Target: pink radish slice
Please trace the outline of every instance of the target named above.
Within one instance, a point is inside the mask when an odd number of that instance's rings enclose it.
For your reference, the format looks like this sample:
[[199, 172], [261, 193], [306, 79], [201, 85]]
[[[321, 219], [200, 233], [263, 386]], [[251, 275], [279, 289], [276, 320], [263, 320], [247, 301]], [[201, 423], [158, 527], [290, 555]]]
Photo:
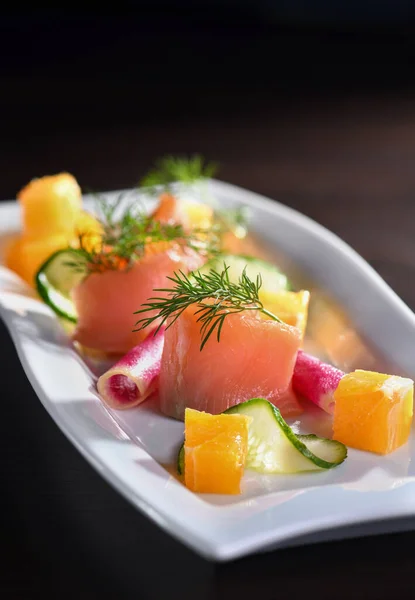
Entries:
[[337, 387], [340, 380], [344, 375], [342, 371], [332, 366], [321, 361], [317, 358], [307, 354], [300, 350], [298, 353], [292, 380], [294, 391], [308, 400], [312, 402], [328, 413], [333, 414], [334, 410], [334, 401], [333, 394]]
[[111, 368], [99, 378], [97, 385], [98, 391], [103, 401], [110, 407], [114, 409], [125, 409], [133, 407], [141, 403], [151, 395], [157, 388], [164, 342], [164, 328], [161, 328], [156, 335], [150, 334], [145, 340], [132, 349]]

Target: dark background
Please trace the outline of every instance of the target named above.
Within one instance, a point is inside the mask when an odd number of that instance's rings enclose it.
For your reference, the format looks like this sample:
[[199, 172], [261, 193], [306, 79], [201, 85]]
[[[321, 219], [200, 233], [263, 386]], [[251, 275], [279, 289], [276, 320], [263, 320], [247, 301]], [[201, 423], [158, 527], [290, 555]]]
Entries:
[[[103, 190], [135, 185], [154, 159], [162, 154], [199, 152], [221, 164], [220, 178], [253, 189], [303, 211], [342, 236], [371, 263], [411, 307], [415, 309], [414, 260], [415, 132], [415, 4], [408, 2], [267, 2], [154, 2], [150, 5], [118, 2], [111, 14], [93, 3], [33, 11], [0, 16], [0, 199], [12, 198], [32, 177], [69, 170], [84, 188]], [[159, 530], [125, 502], [89, 467], [47, 416], [24, 377], [8, 334], [0, 323], [0, 371], [2, 375], [2, 433], [0, 437], [2, 517], [0, 595], [5, 598], [169, 598], [194, 599], [256, 596], [265, 600], [283, 597], [389, 598], [414, 596], [413, 565], [414, 535], [409, 533], [276, 552], [217, 567], [199, 558]]]

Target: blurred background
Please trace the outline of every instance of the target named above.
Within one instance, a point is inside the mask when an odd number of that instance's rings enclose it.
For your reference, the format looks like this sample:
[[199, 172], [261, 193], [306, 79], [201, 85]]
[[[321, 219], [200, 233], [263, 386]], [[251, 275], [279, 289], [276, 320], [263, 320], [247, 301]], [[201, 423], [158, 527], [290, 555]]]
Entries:
[[[135, 185], [157, 156], [198, 152], [222, 166], [217, 177], [264, 194], [300, 210], [339, 234], [369, 261], [409, 305], [415, 310], [415, 202], [415, 3], [409, 0], [369, 1], [190, 0], [134, 2], [119, 1], [105, 10], [102, 3], [59, 3], [59, 9], [34, 9], [0, 15], [0, 200], [11, 199], [31, 178], [65, 170], [73, 173], [84, 189], [109, 190]], [[155, 584], [145, 566], [137, 578], [137, 567], [144, 554], [152, 565], [162, 564], [166, 582], [174, 580], [184, 599], [182, 568], [184, 559], [195, 577], [210, 577], [214, 568], [184, 550], [124, 502], [86, 463], [47, 416], [24, 377], [7, 333], [0, 323], [0, 348], [4, 372], [17, 374], [6, 379], [7, 416], [0, 441], [6, 484], [7, 573], [12, 583], [6, 598], [56, 597], [57, 584], [77, 598], [132, 597], [152, 598], [149, 592], [136, 596], [136, 590]], [[358, 597], [350, 573], [359, 572], [359, 586], [367, 599], [391, 597], [413, 579], [413, 559], [404, 542], [413, 547], [413, 539], [403, 534], [382, 543], [373, 540], [281, 553], [223, 569], [224, 590], [249, 585], [265, 599], [273, 598], [275, 577], [286, 586], [303, 585], [311, 598], [314, 583], [320, 598], [330, 598], [335, 584], [337, 598]], [[362, 582], [361, 564], [372, 579]], [[121, 583], [131, 591], [131, 595], [119, 593]], [[304, 577], [297, 579], [300, 555]], [[18, 423], [18, 445], [15, 428], [6, 423]]]
[[[83, 187], [101, 190], [133, 186], [158, 155], [199, 152], [221, 164], [219, 177], [278, 199], [302, 211], [339, 233], [371, 262], [409, 303], [415, 304], [415, 292], [401, 285], [412, 266], [414, 244], [409, 224], [414, 211], [415, 106], [414, 102], [415, 4], [407, 0], [375, 2], [369, 0], [342, 2], [290, 0], [198, 0], [154, 1], [145, 3], [119, 1], [107, 12], [93, 3], [84, 3], [81, 11], [74, 4], [60, 4], [58, 9], [38, 9], [0, 17], [1, 113], [0, 156], [1, 160], [0, 199], [12, 198], [30, 178], [63, 170], [72, 171]], [[391, 234], [391, 226], [400, 232], [399, 245]]]

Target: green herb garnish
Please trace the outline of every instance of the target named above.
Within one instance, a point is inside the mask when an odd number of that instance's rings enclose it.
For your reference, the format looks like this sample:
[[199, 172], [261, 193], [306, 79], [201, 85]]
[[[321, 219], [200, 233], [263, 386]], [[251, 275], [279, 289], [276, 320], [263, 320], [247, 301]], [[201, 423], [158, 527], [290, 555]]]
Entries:
[[[217, 170], [217, 165], [213, 163], [204, 164], [204, 160], [200, 155], [196, 155], [190, 158], [167, 156], [158, 160], [154, 168], [148, 174], [144, 176], [140, 182], [140, 186], [145, 187], [150, 187], [161, 186], [167, 191], [171, 191], [171, 187], [173, 183], [178, 182], [189, 184], [208, 179], [214, 176]], [[155, 193], [159, 193], [158, 189]]]
[[[162, 223], [154, 219], [146, 213], [136, 199], [121, 210], [121, 206], [125, 199], [122, 193], [114, 202], [109, 202], [96, 194], [98, 219], [102, 227], [102, 234], [100, 243], [96, 246], [93, 242], [97, 234], [93, 233], [81, 233], [78, 237], [81, 263], [79, 267], [85, 269], [85, 259], [90, 271], [99, 271], [111, 269], [125, 269], [131, 267], [134, 262], [144, 256], [147, 244], [161, 241], [170, 242], [175, 241], [182, 246], [187, 246], [205, 257], [210, 257], [218, 253], [221, 248], [221, 236], [220, 231], [213, 227], [208, 231], [201, 229], [184, 230], [182, 224]], [[69, 265], [77, 269], [76, 264]]]
[[215, 330], [218, 343], [225, 319], [228, 315], [256, 309], [276, 321], [281, 322], [279, 318], [265, 308], [259, 297], [259, 291], [262, 285], [262, 279], [259, 273], [255, 281], [251, 280], [244, 269], [237, 283], [231, 283], [228, 272], [229, 266], [224, 265], [224, 270], [220, 273], [213, 270], [205, 274], [196, 271], [189, 277], [181, 271], [168, 278], [174, 285], [170, 288], [158, 288], [153, 291], [167, 293], [169, 297], [153, 297], [143, 304], [143, 308], [133, 314], [139, 314], [157, 311], [151, 316], [142, 318], [136, 323], [139, 327], [133, 331], [139, 331], [147, 327], [157, 320], [161, 319], [156, 331], [167, 322], [167, 328], [171, 326], [184, 311], [193, 304], [198, 307], [195, 313], [199, 315], [197, 321], [201, 323], [201, 343], [200, 350], [202, 350], [210, 336]]

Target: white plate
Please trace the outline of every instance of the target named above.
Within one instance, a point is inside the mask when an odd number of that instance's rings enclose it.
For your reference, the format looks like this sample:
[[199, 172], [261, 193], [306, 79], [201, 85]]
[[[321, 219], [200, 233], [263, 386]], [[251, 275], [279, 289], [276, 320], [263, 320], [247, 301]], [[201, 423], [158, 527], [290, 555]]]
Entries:
[[[190, 492], [160, 465], [173, 463], [183, 432], [182, 424], [161, 416], [152, 402], [130, 411], [108, 412], [93, 393], [94, 373], [79, 356], [49, 308], [35, 299], [17, 276], [0, 265], [0, 313], [10, 331], [24, 369], [40, 400], [61, 429], [98, 472], [131, 502], [167, 531], [204, 556], [218, 560], [227, 560], [254, 552], [305, 541], [313, 541], [402, 528], [402, 517], [415, 517], [414, 436], [406, 446], [386, 457], [350, 450], [348, 461], [332, 472], [290, 476], [259, 476], [246, 472], [241, 497], [197, 495]], [[415, 378], [415, 316], [363, 259], [337, 237], [306, 217], [282, 205], [252, 193], [218, 181], [212, 181], [210, 190], [223, 206], [246, 205], [252, 207], [252, 227], [271, 243], [275, 244], [289, 262], [293, 260], [310, 279], [331, 292], [346, 309], [355, 326], [367, 342], [357, 341], [355, 329], [346, 329], [340, 337], [344, 340], [350, 332], [353, 343], [346, 362], [377, 366], [381, 364], [373, 349], [400, 374]], [[19, 227], [20, 216], [17, 204], [11, 202], [0, 205], [0, 233], [2, 237]], [[310, 429], [327, 427], [324, 423], [315, 424], [312, 416], [299, 425]], [[412, 520], [404, 526], [412, 527]]]

